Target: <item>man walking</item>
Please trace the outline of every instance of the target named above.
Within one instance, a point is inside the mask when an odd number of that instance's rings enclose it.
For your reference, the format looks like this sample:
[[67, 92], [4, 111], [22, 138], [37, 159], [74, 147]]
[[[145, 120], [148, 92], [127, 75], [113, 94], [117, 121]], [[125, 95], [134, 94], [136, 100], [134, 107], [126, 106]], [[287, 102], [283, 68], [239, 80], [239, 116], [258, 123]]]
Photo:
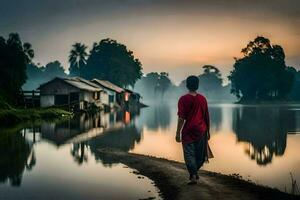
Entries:
[[198, 179], [199, 179], [198, 172], [200, 168], [208, 158], [207, 155], [207, 142], [210, 138], [209, 127], [210, 126], [209, 117], [208, 107], [206, 98], [202, 95], [196, 92], [199, 86], [199, 81], [198, 77], [194, 76], [189, 76], [186, 80], [186, 86], [189, 91], [188, 93], [180, 97], [178, 104], [178, 120], [176, 136], [176, 142], [182, 142], [185, 162], [188, 171], [190, 175], [190, 180], [189, 184], [196, 184]]

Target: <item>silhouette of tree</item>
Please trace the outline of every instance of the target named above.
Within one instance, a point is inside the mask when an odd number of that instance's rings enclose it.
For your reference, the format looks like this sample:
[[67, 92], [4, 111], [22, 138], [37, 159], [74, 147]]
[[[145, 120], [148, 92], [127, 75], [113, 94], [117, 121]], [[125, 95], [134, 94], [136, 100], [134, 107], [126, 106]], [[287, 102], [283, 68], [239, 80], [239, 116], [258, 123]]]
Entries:
[[165, 72], [161, 72], [158, 77], [157, 83], [155, 89], [155, 93], [160, 93], [161, 99], [161, 101], [164, 97], [165, 92], [169, 89], [170, 86], [172, 86], [172, 83], [168, 76], [169, 76], [169, 74]]
[[[156, 89], [158, 81], [160, 74], [156, 72], [152, 72], [147, 74], [146, 75], [146, 76], [141, 77], [141, 79], [137, 81], [134, 87], [136, 91], [142, 94], [143, 98], [148, 99], [148, 100], [151, 99], [151, 100], [156, 98], [155, 91], [155, 87]], [[148, 92], [145, 92], [146, 91]]]
[[43, 77], [43, 73], [45, 69], [45, 67], [38, 66], [40, 65], [38, 64], [31, 63], [27, 65], [26, 75], [27, 73], [27, 79], [25, 83], [22, 87], [22, 89], [27, 90], [33, 90], [37, 88], [38, 86], [46, 81], [44, 75]]
[[86, 52], [87, 48], [87, 46], [83, 44], [79, 43], [76, 43], [72, 45], [72, 48], [70, 52], [69, 59], [70, 66], [69, 70], [70, 72], [70, 76], [81, 76], [82, 72], [81, 72], [86, 65], [87, 61], [88, 53]]
[[[199, 87], [198, 91], [205, 96], [208, 100], [213, 101], [235, 101], [235, 97], [231, 94], [230, 93], [230, 84], [223, 86], [223, 82], [222, 75], [220, 71], [217, 67], [210, 65], [205, 65], [202, 67], [203, 71], [199, 76], [198, 74], [199, 82]], [[186, 80], [183, 80], [179, 85], [177, 90], [180, 94], [181, 95], [187, 92], [186, 84]]]
[[293, 85], [291, 91], [289, 95], [290, 99], [296, 101], [300, 101], [300, 91], [299, 93], [300, 89], [300, 71], [298, 71], [294, 68], [293, 67], [289, 67], [289, 71], [294, 74], [295, 78], [294, 79]]
[[243, 101], [255, 101], [260, 100], [285, 99], [292, 86], [293, 80], [293, 74], [288, 69], [285, 63], [285, 56], [283, 48], [278, 45], [272, 45], [269, 39], [259, 36], [253, 41], [249, 42], [247, 46], [242, 49], [243, 58], [235, 58], [235, 62], [233, 71], [231, 71], [229, 78], [232, 83], [232, 88], [231, 92]]
[[204, 94], [207, 98], [211, 98], [218, 97], [222, 89], [222, 83], [223, 81], [221, 77], [221, 73], [220, 73], [219, 69], [214, 66], [210, 65], [206, 65], [201, 68], [205, 69], [203, 73], [199, 75], [199, 91]]
[[26, 74], [26, 65], [30, 63], [32, 58], [34, 57], [34, 52], [30, 43], [23, 43], [17, 33], [10, 33], [7, 40], [0, 36], [0, 87], [2, 91], [1, 93], [5, 93], [9, 101], [14, 104], [17, 104], [19, 98], [18, 98], [20, 94], [20, 90], [22, 86], [25, 82], [27, 77]]
[[58, 77], [62, 77], [66, 76], [65, 72], [63, 67], [59, 61], [56, 61], [48, 63], [45, 67], [44, 73], [47, 77], [51, 79], [58, 76]]
[[47, 63], [45, 67], [38, 64], [31, 63], [27, 65], [27, 76], [28, 78], [22, 88], [25, 90], [34, 90], [40, 86], [40, 84], [42, 84], [56, 77], [66, 77], [67, 75], [65, 72], [63, 67], [59, 61], [55, 61], [53, 62]]
[[103, 79], [110, 81], [122, 87], [133, 86], [138, 79], [141, 78], [142, 72], [142, 66], [139, 60], [135, 58], [132, 51], [128, 50], [126, 46], [117, 42], [116, 40], [108, 39], [104, 39], [98, 43], [94, 43], [92, 50], [90, 51], [90, 55], [87, 61], [87, 64], [82, 73], [83, 77], [90, 79], [94, 78]]

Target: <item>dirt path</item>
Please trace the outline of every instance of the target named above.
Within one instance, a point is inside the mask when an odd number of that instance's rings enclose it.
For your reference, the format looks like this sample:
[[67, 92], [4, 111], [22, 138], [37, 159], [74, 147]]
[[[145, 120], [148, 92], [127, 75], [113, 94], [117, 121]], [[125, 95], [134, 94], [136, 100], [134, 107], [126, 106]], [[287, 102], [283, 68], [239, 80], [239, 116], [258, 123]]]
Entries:
[[298, 197], [286, 194], [277, 190], [255, 185], [246, 181], [220, 174], [206, 171], [200, 171], [200, 180], [198, 184], [193, 186], [187, 185], [188, 175], [184, 164], [173, 161], [141, 155], [104, 149], [99, 149], [98, 152], [100, 156], [115, 162], [119, 162], [139, 171], [143, 175], [148, 177], [154, 181], [156, 186], [159, 188], [164, 199], [177, 200], [218, 200], [216, 199], [225, 200], [245, 200], [268, 199], [272, 200], [276, 199], [280, 200], [291, 199], [300, 199], [298, 195]]

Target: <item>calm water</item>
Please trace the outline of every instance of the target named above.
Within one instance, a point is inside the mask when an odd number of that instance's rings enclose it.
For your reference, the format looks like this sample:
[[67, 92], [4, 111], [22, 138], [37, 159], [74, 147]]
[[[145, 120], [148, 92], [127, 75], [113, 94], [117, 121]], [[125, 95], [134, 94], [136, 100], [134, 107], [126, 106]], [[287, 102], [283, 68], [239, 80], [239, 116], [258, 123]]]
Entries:
[[[139, 140], [141, 131], [129, 124], [126, 128], [123, 121], [116, 123], [116, 115], [103, 115], [92, 118], [84, 116], [60, 123], [45, 123], [34, 129], [24, 129], [19, 133], [8, 133], [2, 130], [0, 136], [0, 199], [86, 199], [146, 199], [150, 197], [160, 199], [157, 188], [153, 185], [151, 180], [138, 174], [133, 170], [122, 164], [113, 162], [109, 158], [98, 155], [96, 149], [101, 146], [116, 146], [125, 150], [134, 146], [134, 141]], [[96, 138], [104, 132], [104, 128], [108, 134], [103, 134], [103, 138]], [[119, 139], [124, 140], [124, 143], [117, 144]]]
[[[92, 117], [85, 115], [57, 123], [44, 123], [40, 126], [27, 128], [20, 131], [9, 131], [2, 130], [0, 136], [0, 199], [31, 199], [45, 197], [49, 199], [81, 199], [85, 198], [94, 199], [140, 199], [152, 197], [159, 199], [158, 190], [148, 178], [138, 175], [131, 169], [96, 152], [98, 148], [107, 147], [116, 148], [121, 150], [167, 158], [179, 161], [183, 161], [181, 145], [175, 142], [174, 137], [176, 129], [176, 105], [160, 105], [146, 108], [135, 114], [123, 113], [100, 114]], [[289, 191], [291, 187], [290, 171], [299, 184], [300, 180], [300, 112], [300, 106], [242, 106], [230, 104], [210, 104], [211, 120], [211, 136], [210, 144], [215, 156], [203, 169], [230, 174], [236, 173], [257, 183]]]
[[[211, 140], [209, 142], [215, 157], [207, 164], [205, 164], [204, 169], [227, 174], [240, 174], [245, 180], [250, 180], [259, 184], [275, 187], [283, 191], [290, 191], [291, 187], [291, 180], [290, 171], [299, 184], [300, 178], [300, 105], [281, 106], [277, 105], [267, 106], [244, 106], [233, 104], [210, 104], [209, 108], [211, 117]], [[176, 105], [158, 106], [144, 109], [136, 122], [137, 126], [143, 127], [143, 135], [141, 141], [137, 143], [131, 152], [153, 155], [183, 162], [182, 146], [174, 141], [177, 120], [176, 111]]]

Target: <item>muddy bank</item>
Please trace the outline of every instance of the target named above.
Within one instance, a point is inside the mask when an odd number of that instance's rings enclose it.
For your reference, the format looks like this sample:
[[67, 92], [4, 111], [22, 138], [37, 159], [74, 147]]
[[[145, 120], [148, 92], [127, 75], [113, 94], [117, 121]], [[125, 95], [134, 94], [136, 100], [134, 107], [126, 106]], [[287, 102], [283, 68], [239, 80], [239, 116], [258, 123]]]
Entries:
[[139, 171], [143, 175], [151, 178], [159, 189], [163, 198], [169, 200], [194, 200], [192, 199], [211, 200], [219, 199], [226, 200], [245, 200], [268, 199], [272, 200], [276, 199], [280, 200], [289, 199], [299, 199], [299, 196], [293, 196], [282, 192], [278, 190], [255, 185], [255, 184], [229, 176], [202, 170], [200, 172], [200, 180], [198, 184], [193, 186], [187, 185], [188, 175], [183, 163], [147, 156], [111, 150], [105, 149], [98, 149], [99, 156], [112, 162], [118, 163], [122, 163], [130, 167]]

